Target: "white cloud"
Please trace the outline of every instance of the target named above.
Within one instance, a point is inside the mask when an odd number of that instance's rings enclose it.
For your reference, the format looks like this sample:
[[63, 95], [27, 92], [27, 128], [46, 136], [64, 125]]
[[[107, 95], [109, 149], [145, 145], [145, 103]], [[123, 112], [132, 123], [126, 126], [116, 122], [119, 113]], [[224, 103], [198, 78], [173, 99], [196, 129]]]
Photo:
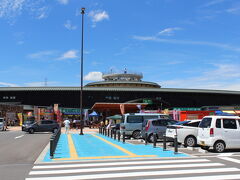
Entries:
[[240, 47], [233, 46], [228, 44], [220, 43], [211, 42], [203, 41], [196, 41], [186, 40], [168, 39], [159, 38], [156, 36], [133, 36], [133, 39], [144, 41], [152, 41], [164, 43], [177, 44], [195, 45], [198, 45], [209, 46], [223, 49], [228, 50], [239, 52], [240, 52]]
[[15, 19], [15, 17], [19, 16], [25, 12], [29, 13], [29, 14], [38, 19], [42, 19], [47, 17], [49, 10], [49, 8], [48, 7], [43, 5], [45, 1], [43, 0], [4, 0], [0, 0], [0, 18], [4, 18], [9, 20], [11, 22], [9, 23], [14, 23]]
[[18, 85], [16, 84], [9, 83], [1, 82], [0, 81], [0, 86], [3, 87], [18, 87]]
[[227, 0], [213, 0], [211, 1], [210, 1], [202, 6], [203, 7], [207, 7], [219, 4], [224, 2], [225, 1]]
[[77, 58], [78, 56], [77, 55], [78, 51], [76, 50], [70, 50], [68, 51], [63, 54], [62, 54], [60, 58], [58, 58], [58, 60], [71, 59]]
[[[32, 87], [37, 87], [46, 86], [45, 83], [47, 82], [31, 82], [29, 83], [24, 83], [25, 86]], [[58, 84], [58, 82], [51, 81], [53, 82], [49, 81], [47, 83], [47, 86], [53, 86]]]
[[41, 52], [34, 53], [27, 55], [27, 57], [33, 59], [37, 59], [46, 58], [47, 56], [51, 56], [56, 54], [56, 51], [39, 51]]
[[58, 0], [59, 3], [65, 5], [67, 5], [69, 2], [69, 0]]
[[176, 27], [172, 28], [167, 28], [159, 32], [158, 35], [165, 36], [170, 36], [174, 35], [174, 32], [180, 30], [182, 30], [182, 28]]
[[239, 14], [240, 12], [240, 6], [232, 8], [230, 8], [225, 11], [228, 13], [235, 14]]
[[109, 16], [107, 12], [105, 11], [98, 10], [94, 11], [90, 11], [88, 15], [91, 19], [93, 23], [92, 27], [96, 27], [96, 23], [104, 20], [108, 20], [109, 18]]
[[37, 15], [35, 15], [37, 19], [43, 19], [48, 17], [49, 12], [49, 8], [45, 6], [46, 7], [42, 7], [35, 10], [36, 14]]
[[68, 29], [69, 30], [76, 30], [77, 28], [77, 26], [72, 25], [71, 21], [69, 20], [68, 19], [64, 25], [64, 27]]
[[233, 90], [240, 91], [240, 71], [239, 73], [240, 64], [212, 64], [214, 69], [206, 71], [203, 71], [201, 75], [194, 77], [182, 79], [177, 79], [166, 81], [159, 82], [160, 85], [165, 88], [178, 88], [199, 89], [205, 89], [226, 90]]
[[22, 13], [22, 10], [24, 6], [25, 5], [27, 0], [1, 0], [0, 3], [0, 17], [11, 17], [16, 16]]
[[98, 81], [102, 80], [102, 73], [100, 72], [89, 72], [85, 77], [84, 75], [84, 80], [93, 81]]

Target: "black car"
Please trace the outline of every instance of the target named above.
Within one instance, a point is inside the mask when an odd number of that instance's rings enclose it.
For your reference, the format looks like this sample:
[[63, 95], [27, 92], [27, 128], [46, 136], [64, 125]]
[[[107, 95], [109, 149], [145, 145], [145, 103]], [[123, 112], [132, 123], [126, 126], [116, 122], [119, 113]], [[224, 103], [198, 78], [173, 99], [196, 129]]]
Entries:
[[25, 131], [26, 128], [35, 123], [35, 120], [27, 120], [23, 122], [22, 127], [22, 131]]
[[55, 121], [51, 120], [43, 120], [39, 122], [36, 122], [25, 127], [23, 131], [28, 132], [31, 134], [33, 134], [35, 132], [53, 132], [53, 133], [57, 131], [58, 129], [59, 128], [60, 128], [59, 124]]

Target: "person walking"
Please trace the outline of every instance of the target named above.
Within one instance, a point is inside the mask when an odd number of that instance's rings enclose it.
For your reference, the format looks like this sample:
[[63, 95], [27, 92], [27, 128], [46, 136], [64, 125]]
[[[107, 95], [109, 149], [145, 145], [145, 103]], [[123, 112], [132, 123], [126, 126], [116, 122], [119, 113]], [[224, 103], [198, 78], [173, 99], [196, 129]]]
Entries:
[[68, 134], [69, 132], [70, 125], [70, 121], [67, 119], [65, 120], [63, 121], [65, 122], [63, 122], [65, 126], [65, 134]]

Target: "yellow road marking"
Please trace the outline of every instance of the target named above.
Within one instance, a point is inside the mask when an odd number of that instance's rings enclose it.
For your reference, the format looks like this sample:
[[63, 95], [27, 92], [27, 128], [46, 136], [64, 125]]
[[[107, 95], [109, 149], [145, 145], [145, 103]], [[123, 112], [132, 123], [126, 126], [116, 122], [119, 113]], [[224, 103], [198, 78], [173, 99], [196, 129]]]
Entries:
[[58, 160], [56, 161], [61, 160], [75, 160], [90, 159], [104, 159], [119, 158], [133, 158], [148, 157], [155, 157], [158, 155], [135, 155], [133, 156], [107, 156], [91, 157], [87, 157], [71, 158], [65, 158], [53, 159], [54, 160]]
[[118, 149], [131, 156], [135, 156], [137, 155], [121, 147], [106, 140], [96, 135], [92, 134], [91, 135], [111, 145]]
[[75, 146], [74, 145], [72, 138], [70, 134], [68, 134], [68, 141], [70, 153], [70, 157], [71, 159], [75, 159], [78, 158], [78, 157]]

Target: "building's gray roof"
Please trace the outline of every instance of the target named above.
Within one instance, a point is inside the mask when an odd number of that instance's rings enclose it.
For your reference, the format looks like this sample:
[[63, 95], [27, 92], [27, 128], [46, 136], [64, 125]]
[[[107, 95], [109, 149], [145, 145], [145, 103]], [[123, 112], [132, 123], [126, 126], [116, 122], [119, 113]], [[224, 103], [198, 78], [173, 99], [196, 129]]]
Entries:
[[160, 85], [156, 83], [152, 82], [142, 81], [100, 81], [96, 82], [89, 83], [85, 86], [91, 85], [95, 85], [108, 84], [137, 84], [150, 85], [159, 86], [160, 88]]
[[[233, 94], [240, 95], [240, 91], [234, 91], [222, 90], [218, 90], [198, 89], [190, 89], [170, 88], [125, 88], [117, 87], [119, 88], [105, 87], [83, 87], [83, 90], [90, 91], [127, 91], [154, 92], [163, 92], [190, 93], [203, 93], [222, 94]], [[0, 92], [3, 91], [80, 91], [80, 87], [0, 87]]]

